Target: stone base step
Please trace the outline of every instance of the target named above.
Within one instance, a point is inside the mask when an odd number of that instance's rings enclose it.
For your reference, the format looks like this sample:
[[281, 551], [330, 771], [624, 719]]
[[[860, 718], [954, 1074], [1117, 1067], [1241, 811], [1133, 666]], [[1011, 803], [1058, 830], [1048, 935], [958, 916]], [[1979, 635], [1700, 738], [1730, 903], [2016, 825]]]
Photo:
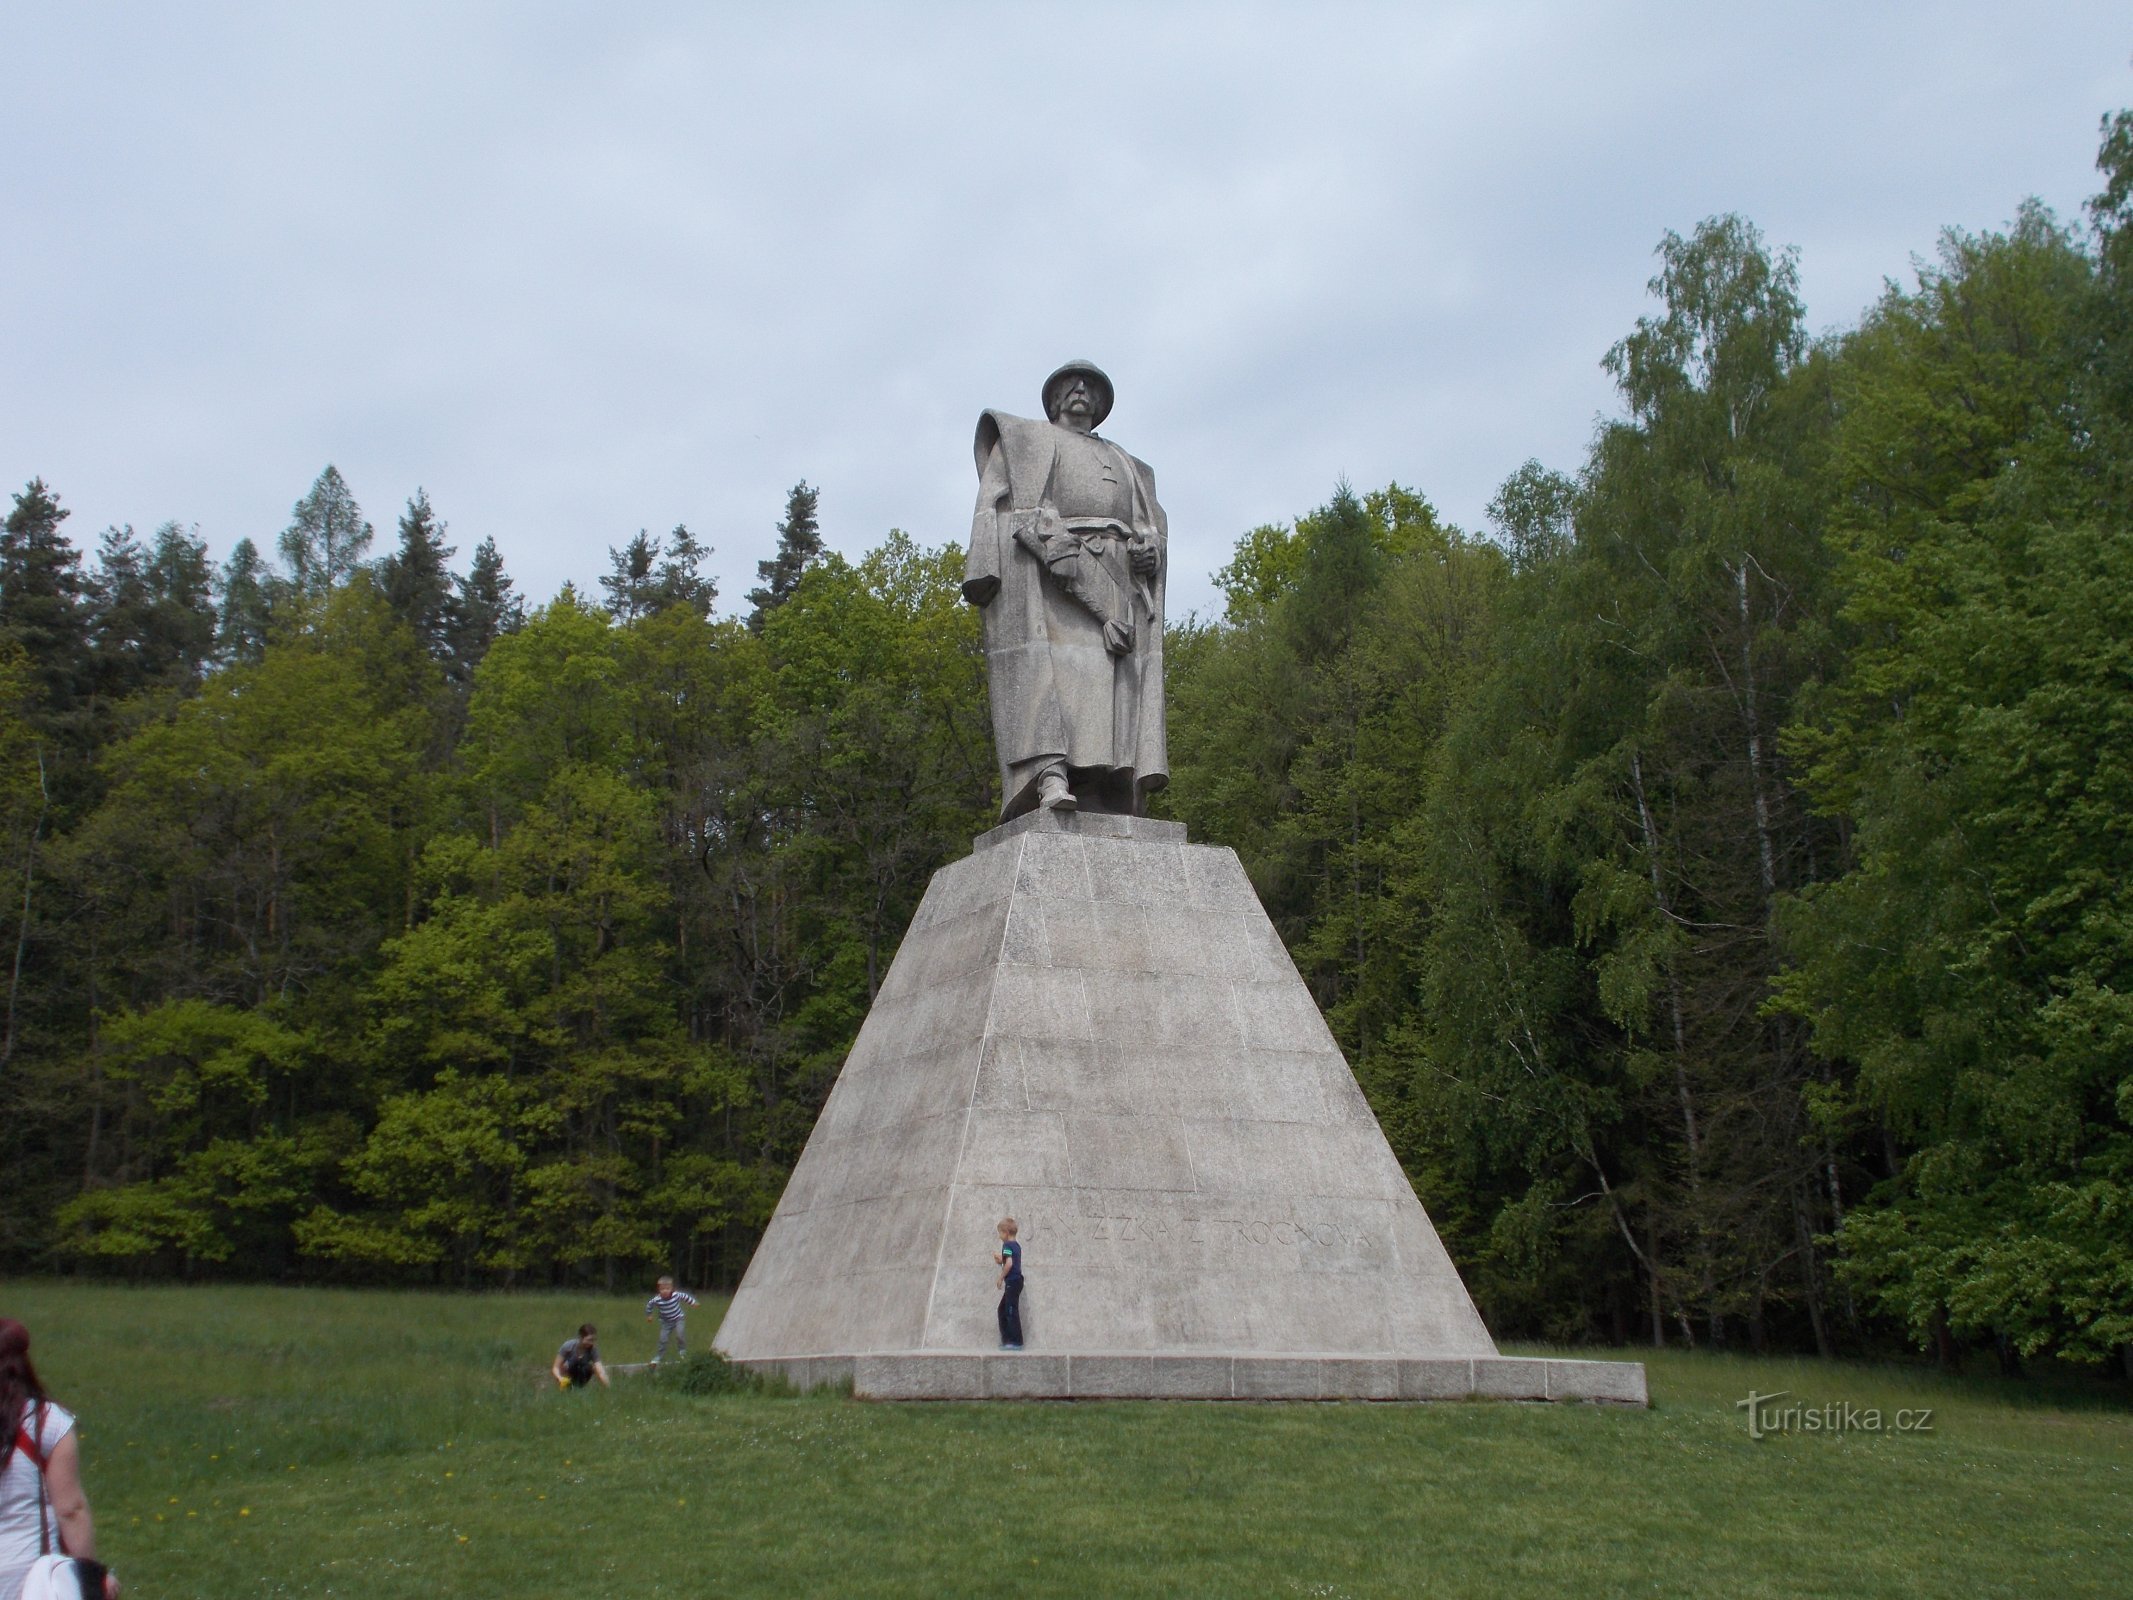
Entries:
[[784, 1379], [800, 1390], [849, 1381], [858, 1398], [885, 1400], [1108, 1399], [1453, 1401], [1472, 1400], [1575, 1401], [1648, 1406], [1648, 1391], [1643, 1363], [1524, 1357], [1367, 1357], [1316, 1354], [1096, 1353], [914, 1351], [746, 1360], [735, 1364]]

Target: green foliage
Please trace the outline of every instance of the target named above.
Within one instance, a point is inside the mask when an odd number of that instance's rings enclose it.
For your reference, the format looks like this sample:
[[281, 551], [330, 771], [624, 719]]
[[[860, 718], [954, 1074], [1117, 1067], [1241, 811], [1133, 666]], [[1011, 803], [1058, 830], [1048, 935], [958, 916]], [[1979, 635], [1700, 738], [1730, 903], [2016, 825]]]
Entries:
[[724, 1395], [789, 1396], [794, 1392], [783, 1380], [758, 1374], [736, 1366], [716, 1351], [707, 1348], [679, 1364], [671, 1379], [682, 1394], [697, 1397]]
[[608, 592], [607, 610], [616, 620], [627, 623], [647, 617], [674, 606], [681, 606], [701, 617], [710, 615], [716, 599], [716, 582], [698, 573], [699, 565], [712, 552], [695, 539], [685, 525], [677, 525], [665, 541], [651, 537], [642, 529], [625, 547], [610, 550], [611, 571], [598, 581]]
[[352, 577], [375, 535], [338, 468], [328, 463], [306, 495], [292, 508], [292, 522], [279, 537], [280, 552], [289, 569], [289, 581], [296, 596], [313, 600], [321, 599]]
[[778, 545], [773, 558], [758, 562], [759, 586], [750, 592], [750, 629], [759, 631], [767, 615], [791, 598], [805, 572], [820, 560], [824, 551], [818, 516], [820, 490], [801, 480], [789, 493], [786, 514], [777, 527]]
[[506, 573], [493, 538], [486, 538], [476, 547], [468, 575], [454, 579], [457, 589], [451, 645], [453, 681], [464, 685], [499, 635], [514, 631], [523, 622], [523, 605], [514, 593], [514, 584]]
[[394, 614], [411, 630], [435, 659], [448, 659], [459, 624], [448, 563], [455, 550], [443, 542], [445, 524], [436, 517], [425, 491], [418, 488], [399, 520], [400, 546], [379, 565], [379, 585]]
[[1542, 466], [1538, 459], [1530, 459], [1507, 478], [1489, 504], [1487, 515], [1499, 533], [1515, 567], [1523, 572], [1567, 553], [1573, 538], [1577, 489], [1571, 480]]
[[1841, 493], [1835, 535], [1853, 650], [1792, 737], [1819, 803], [1844, 813], [1855, 829], [1849, 869], [1804, 894], [1788, 920], [1795, 965], [1780, 983], [1785, 1005], [1812, 1022], [1818, 1049], [1858, 1065], [1852, 1092], [1823, 1106], [1828, 1122], [1879, 1120], [1908, 1151], [1842, 1231], [1851, 1279], [1923, 1341], [1940, 1328], [2106, 1360], [2133, 1340], [2133, 1247], [2128, 1244], [2133, 1038], [2133, 861], [2123, 824], [2133, 809], [2133, 564], [2122, 523], [2097, 498], [2096, 431], [2081, 410], [2094, 269], [2078, 242], [2033, 206], [2005, 237], [1950, 234], [1913, 292], [1890, 291], [1850, 344], [1836, 468]]
[[1277, 600], [1294, 589], [1313, 560], [1312, 550], [1330, 531], [1322, 525], [1340, 507], [1339, 518], [1367, 531], [1368, 542], [1379, 554], [1396, 559], [1444, 538], [1446, 531], [1427, 499], [1396, 483], [1370, 493], [1350, 510], [1353, 498], [1344, 484], [1335, 503], [1288, 526], [1271, 524], [1254, 528], [1239, 539], [1232, 560], [1214, 575], [1215, 584], [1225, 595], [1227, 621], [1246, 625], [1264, 616]]
[[141, 546], [130, 527], [107, 529], [102, 537], [96, 571], [89, 583], [90, 608], [89, 685], [99, 715], [108, 720], [131, 698], [156, 691], [185, 693], [196, 687], [213, 650], [214, 616], [208, 605], [211, 575], [205, 544], [173, 522], [159, 528], [150, 547]]
[[36, 723], [49, 733], [63, 727], [85, 687], [88, 621], [80, 557], [59, 530], [70, 513], [41, 479], [34, 479], [19, 493], [0, 533], [0, 633], [23, 653], [36, 676], [39, 692], [29, 711]]
[[220, 608], [215, 633], [215, 649], [223, 664], [253, 664], [262, 656], [271, 630], [273, 607], [280, 583], [266, 568], [252, 539], [239, 539], [215, 581]]
[[[389, 560], [305, 587], [250, 565], [251, 619], [227, 590], [233, 659], [203, 679], [127, 662], [198, 660], [209, 619], [198, 545], [167, 529], [152, 558], [125, 532], [108, 535], [94, 593], [115, 701], [90, 812], [53, 843], [31, 725], [0, 724], [0, 778], [12, 872], [50, 872], [65, 893], [79, 988], [51, 993], [89, 1023], [5, 1082], [40, 1150], [4, 1237], [88, 1262], [185, 1271], [303, 1271], [469, 1283], [618, 1275], [681, 1266], [695, 1282], [738, 1273], [933, 868], [985, 824], [991, 795], [981, 663], [955, 549], [924, 551], [898, 533], [856, 566], [835, 558], [811, 568], [762, 632], [711, 620], [701, 547], [682, 529], [653, 558], [630, 620], [586, 606], [569, 587], [530, 619], [519, 616], [491, 544], [452, 596], [440, 524], [418, 493]], [[153, 567], [189, 560], [193, 653], [156, 658]], [[0, 693], [27, 704], [38, 686], [25, 653], [0, 655]]]

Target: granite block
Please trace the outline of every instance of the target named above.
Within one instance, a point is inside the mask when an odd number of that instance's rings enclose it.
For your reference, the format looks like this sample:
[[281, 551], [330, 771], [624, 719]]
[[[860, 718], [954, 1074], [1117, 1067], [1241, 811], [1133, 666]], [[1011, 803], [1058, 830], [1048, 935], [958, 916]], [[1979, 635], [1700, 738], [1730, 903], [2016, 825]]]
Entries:
[[1440, 1358], [1402, 1358], [1397, 1361], [1398, 1398], [1405, 1400], [1434, 1401], [1463, 1401], [1475, 1397], [1475, 1385], [1472, 1360]]
[[1148, 1398], [1152, 1396], [1153, 1374], [1153, 1357], [1148, 1355], [1077, 1355], [1071, 1356], [1071, 1379], [1074, 1397], [1081, 1399], [1119, 1398]]
[[[1295, 971], [1293, 962], [1278, 933], [1262, 911], [1255, 904], [1248, 913], [1239, 915], [1236, 937], [1242, 951], [1241, 962], [1248, 970], [1237, 975], [1265, 981], [1282, 981]], [[1224, 913], [1201, 910], [1201, 915], [1220, 916]]]
[[906, 938], [944, 922], [970, 913], [981, 907], [1002, 903], [1010, 897], [1015, 883], [1014, 864], [1010, 857], [985, 858], [974, 856], [942, 868], [931, 882]]
[[1031, 1108], [1023, 1054], [1029, 1042], [993, 1038], [983, 1043], [978, 1071], [970, 1102], [974, 1109], [1025, 1111]]
[[1084, 843], [1080, 838], [1034, 831], [1021, 839], [1015, 895], [1084, 900], [1093, 898]]
[[1148, 1394], [1150, 1398], [1191, 1399], [1228, 1399], [1232, 1397], [1232, 1358], [1227, 1355], [1159, 1355], [1151, 1357]]
[[1065, 1187], [1073, 1181], [1066, 1125], [1058, 1113], [987, 1108], [970, 1112], [961, 1160], [956, 1170], [956, 1181], [967, 1185]]
[[1238, 1121], [1297, 1122], [1325, 1122], [1331, 1120], [1323, 1090], [1320, 1058], [1306, 1052], [1282, 1050], [1251, 1049], [1235, 1052], [1214, 1076], [1224, 1090], [1223, 1112]]
[[1071, 1398], [1070, 1358], [1062, 1354], [1004, 1353], [983, 1358], [988, 1398], [1038, 1399]]
[[1071, 968], [1015, 966], [1001, 966], [994, 977], [987, 1031], [1002, 1037], [1070, 1039], [1090, 1039], [1090, 1004], [1082, 972]]
[[1081, 1189], [1119, 1188], [1190, 1193], [1194, 1190], [1193, 1168], [1181, 1125], [1176, 1118], [1155, 1116], [1064, 1115], [1072, 1184]]
[[1320, 1393], [1320, 1362], [1311, 1358], [1241, 1357], [1234, 1360], [1233, 1387], [1236, 1399], [1316, 1401]]
[[1000, 958], [1011, 963], [1033, 966], [1049, 966], [1054, 964], [1051, 946], [1046, 929], [1045, 902], [1033, 897], [1021, 897], [1012, 902], [1007, 911], [999, 948]]
[[1090, 1039], [1034, 1038], [1004, 1041], [1002, 1047], [1014, 1050], [1029, 1109], [1044, 1111], [1097, 1111], [1124, 1116], [1141, 1110], [1120, 1063]]
[[1475, 1397], [1481, 1399], [1516, 1400], [1544, 1400], [1548, 1398], [1548, 1362], [1542, 1359], [1499, 1357], [1476, 1358], [1473, 1362]]
[[1320, 1399], [1387, 1401], [1401, 1399], [1399, 1364], [1394, 1358], [1327, 1357], [1319, 1362]]
[[1135, 841], [1122, 842], [1092, 851], [1087, 855], [1093, 899], [1146, 907], [1181, 903], [1186, 898], [1187, 888], [1182, 846], [1177, 844]]
[[1183, 851], [1187, 897], [1192, 904], [1212, 909], [1252, 914], [1263, 921], [1266, 915], [1234, 851], [1225, 847], [1187, 846]]
[[1087, 1014], [1091, 1036], [1103, 1041], [1148, 1050], [1194, 1049], [1204, 1052], [1235, 1052], [1247, 1043], [1231, 999], [1232, 984], [1191, 974], [1148, 971], [1092, 971], [1087, 974]]
[[1581, 1360], [1562, 1361], [1550, 1359], [1547, 1363], [1547, 1395], [1550, 1400], [1573, 1400], [1649, 1406], [1646, 1369], [1641, 1362]]
[[1321, 1097], [1329, 1120], [1365, 1122], [1376, 1126], [1375, 1116], [1353, 1073], [1337, 1049], [1306, 1052], [1316, 1062]]
[[992, 964], [1000, 954], [1003, 923], [1009, 918], [1005, 907], [997, 904], [942, 919], [923, 929], [914, 929], [903, 941], [876, 995], [875, 1007], [956, 976], [982, 970]]
[[1303, 1051], [1317, 1055], [1338, 1054], [1338, 1049], [1308, 990], [1301, 982], [1255, 981], [1234, 984], [1233, 990], [1247, 1045], [1258, 1049]]
[[886, 1400], [905, 1399], [983, 1399], [986, 1393], [986, 1376], [983, 1356], [918, 1353], [859, 1355], [854, 1361], [854, 1394], [861, 1398]]

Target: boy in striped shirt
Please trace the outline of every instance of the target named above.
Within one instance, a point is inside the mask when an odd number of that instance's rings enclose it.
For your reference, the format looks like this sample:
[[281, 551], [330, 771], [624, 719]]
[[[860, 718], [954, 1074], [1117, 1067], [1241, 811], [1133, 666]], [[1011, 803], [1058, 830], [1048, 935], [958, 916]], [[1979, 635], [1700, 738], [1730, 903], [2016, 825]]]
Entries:
[[675, 1341], [677, 1360], [686, 1356], [685, 1316], [687, 1307], [697, 1306], [698, 1302], [692, 1295], [677, 1288], [672, 1276], [662, 1276], [657, 1283], [657, 1291], [646, 1303], [646, 1321], [658, 1320], [660, 1327], [659, 1342], [652, 1364], [658, 1364], [663, 1360], [670, 1335]]

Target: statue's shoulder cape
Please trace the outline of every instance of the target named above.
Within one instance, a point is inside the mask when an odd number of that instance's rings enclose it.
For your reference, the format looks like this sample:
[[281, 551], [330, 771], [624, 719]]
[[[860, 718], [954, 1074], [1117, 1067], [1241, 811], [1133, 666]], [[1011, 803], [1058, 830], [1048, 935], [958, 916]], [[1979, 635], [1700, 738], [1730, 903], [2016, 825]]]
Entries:
[[[982, 480], [995, 447], [1004, 447], [1010, 492], [1010, 505], [1020, 510], [1036, 506], [1049, 479], [1059, 428], [1049, 421], [1024, 418], [997, 410], [986, 410], [978, 420], [974, 441], [975, 466]], [[1121, 450], [1140, 478], [1152, 502], [1153, 473], [1145, 463]]]

